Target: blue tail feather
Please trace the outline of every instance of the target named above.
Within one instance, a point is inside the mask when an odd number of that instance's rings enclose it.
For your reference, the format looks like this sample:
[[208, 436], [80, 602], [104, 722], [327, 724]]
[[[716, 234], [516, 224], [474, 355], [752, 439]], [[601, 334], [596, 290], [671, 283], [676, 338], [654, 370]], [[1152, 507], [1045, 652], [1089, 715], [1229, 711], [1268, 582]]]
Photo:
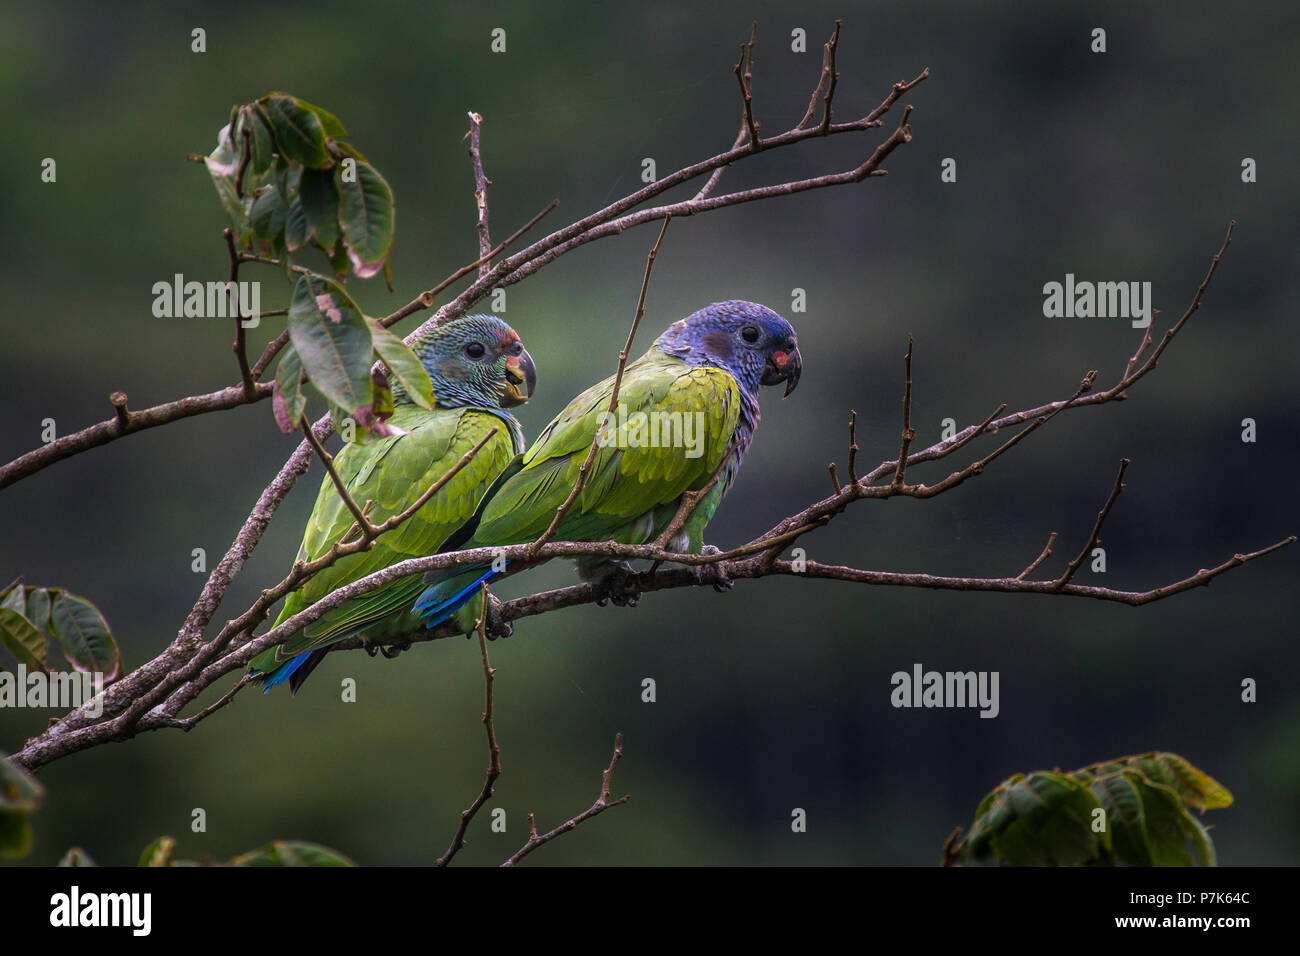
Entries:
[[490, 582], [501, 576], [505, 572], [490, 568], [469, 583], [449, 596], [445, 596], [448, 586], [454, 587], [457, 581], [463, 574], [432, 585], [425, 590], [411, 609], [424, 618], [426, 628], [432, 628], [447, 620], [463, 606], [471, 600], [482, 584]]
[[263, 694], [268, 693], [273, 687], [286, 681], [303, 665], [313, 652], [309, 651], [297, 656], [265, 674], [263, 682]]

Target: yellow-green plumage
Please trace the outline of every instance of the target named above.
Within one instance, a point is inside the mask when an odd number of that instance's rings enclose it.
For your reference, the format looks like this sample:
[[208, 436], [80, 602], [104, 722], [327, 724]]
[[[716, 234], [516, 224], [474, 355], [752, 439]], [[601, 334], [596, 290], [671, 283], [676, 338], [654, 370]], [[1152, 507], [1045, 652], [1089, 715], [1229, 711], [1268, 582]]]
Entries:
[[[684, 447], [618, 447], [618, 441], [599, 448], [585, 485], [558, 529], [555, 540], [607, 540], [640, 544], [668, 522], [682, 493], [705, 486], [722, 461], [735, 434], [741, 401], [736, 381], [729, 372], [717, 368], [688, 366], [680, 360], [653, 349], [627, 367], [619, 392], [619, 403], [626, 406], [628, 415], [652, 411], [662, 415], [703, 413], [703, 433], [699, 456], [688, 457]], [[542, 534], [572, 489], [609, 404], [614, 382], [610, 378], [581, 393], [551, 422], [524, 456], [522, 470], [487, 504], [473, 540], [502, 544], [530, 541]], [[711, 516], [713, 502], [702, 502], [690, 530], [699, 531]], [[666, 519], [645, 518], [649, 510], [670, 505]]]
[[[426, 411], [412, 406], [399, 407], [388, 423], [409, 433], [381, 439], [370, 445], [348, 445], [335, 461], [336, 469], [357, 503], [373, 502], [368, 517], [375, 525], [403, 511], [494, 428], [498, 431], [464, 468], [408, 520], [379, 538], [372, 549], [340, 559], [289, 596], [275, 624], [279, 624], [339, 587], [408, 558], [434, 554], [445, 538], [471, 516], [482, 494], [518, 451], [506, 423], [495, 413], [475, 408]], [[421, 589], [419, 574], [392, 583], [334, 608], [280, 646], [279, 662], [353, 634], [366, 625], [368, 637], [379, 638], [411, 631], [416, 618], [393, 613], [407, 608]], [[298, 557], [305, 562], [321, 556], [354, 526], [354, 520], [327, 475], [322, 484]]]
[[[758, 388], [783, 382], [791, 392], [800, 375], [801, 361], [793, 328], [784, 318], [756, 303], [734, 300], [714, 304], [670, 326], [644, 355], [627, 365], [618, 387], [614, 427], [607, 417], [614, 394], [614, 376], [579, 394], [557, 415], [523, 456], [521, 467], [504, 477], [489, 493], [480, 515], [455, 540], [456, 549], [505, 546], [538, 540], [573, 490], [597, 435], [601, 437], [585, 482], [556, 530], [554, 540], [641, 544], [654, 540], [672, 522], [685, 492], [702, 489], [718, 474], [717, 484], [698, 502], [668, 549], [698, 554], [703, 548], [703, 531], [734, 480], [759, 421]], [[501, 568], [473, 565], [430, 571], [414, 609], [433, 627], [455, 612], [477, 585], [531, 566], [528, 560]], [[610, 577], [609, 561], [596, 557], [578, 559], [579, 573], [593, 582]]]
[[[377, 538], [369, 550], [347, 555], [315, 575], [287, 597], [275, 627], [338, 589], [404, 560], [436, 553], [445, 540], [474, 514], [484, 493], [523, 449], [523, 435], [516, 420], [502, 407], [527, 401], [536, 380], [532, 362], [512, 328], [493, 316], [472, 316], [428, 332], [412, 346], [429, 375], [433, 393], [420, 406], [401, 388], [394, 388], [395, 408], [386, 425], [387, 434], [362, 444], [347, 444], [334, 460], [334, 468], [347, 492], [374, 526], [406, 511], [473, 449], [479, 451], [412, 515]], [[251, 660], [249, 670], [262, 676], [267, 689], [287, 679], [295, 691], [330, 646], [355, 635], [379, 644], [399, 641], [420, 625], [410, 606], [423, 587], [418, 572], [343, 602]], [[335, 544], [356, 534], [355, 519], [328, 474], [322, 480], [297, 558], [305, 564], [327, 554]], [[470, 630], [481, 602], [471, 602], [457, 617]]]

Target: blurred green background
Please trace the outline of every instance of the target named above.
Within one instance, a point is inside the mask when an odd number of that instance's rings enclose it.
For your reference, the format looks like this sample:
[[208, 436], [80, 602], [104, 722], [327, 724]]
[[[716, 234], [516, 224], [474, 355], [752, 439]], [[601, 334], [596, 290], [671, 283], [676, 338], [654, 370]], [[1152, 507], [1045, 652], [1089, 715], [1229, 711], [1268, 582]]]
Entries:
[[[754, 102], [765, 134], [789, 128], [803, 112], [834, 17], [844, 17], [836, 117], [858, 117], [927, 65], [934, 75], [912, 93], [914, 141], [891, 156], [888, 177], [675, 221], [659, 257], [639, 349], [668, 323], [715, 299], [749, 297], [789, 315], [800, 331], [804, 381], [788, 402], [773, 393], [741, 479], [709, 528], [712, 543], [733, 546], [827, 492], [826, 462], [845, 459], [847, 410], [857, 409], [862, 457], [871, 464], [896, 453], [905, 338], [916, 336], [914, 420], [922, 443], [937, 440], [942, 418], [977, 422], [1001, 401], [1015, 409], [1068, 395], [1089, 367], [1112, 382], [1137, 341], [1126, 321], [1043, 318], [1041, 286], [1072, 272], [1082, 279], [1150, 281], [1165, 323], [1183, 312], [1232, 217], [1240, 222], [1230, 253], [1194, 321], [1128, 403], [1066, 414], [963, 488], [932, 501], [865, 502], [803, 542], [811, 559], [873, 568], [995, 575], [1018, 572], [1058, 530], [1057, 572], [1085, 539], [1122, 456], [1134, 459], [1105, 533], [1109, 572], [1079, 579], [1134, 590], [1167, 582], [1297, 531], [1297, 111], [1296, 4], [1093, 4], [1079, 11], [943, 0], [850, 6], [815, 3], [589, 5], [325, 3], [142, 6], [8, 3], [0, 36], [0, 277], [3, 458], [34, 448], [46, 416], [64, 433], [107, 417], [109, 392], [127, 390], [134, 408], [230, 384], [236, 373], [226, 321], [153, 318], [151, 284], [172, 277], [224, 279], [223, 217], [204, 170], [183, 157], [210, 150], [232, 104], [281, 88], [335, 111], [396, 191], [395, 290], [352, 282], [364, 309], [383, 315], [477, 254], [465, 111], [481, 111], [494, 234], [501, 239], [556, 196], [561, 202], [537, 236], [635, 189], [645, 156], [662, 174], [728, 147], [740, 116], [732, 63], [754, 17], [760, 22]], [[1140, 609], [1068, 599], [925, 592], [784, 579], [650, 595], [634, 610], [585, 607], [528, 620], [492, 649], [504, 772], [490, 805], [508, 811], [505, 835], [476, 822], [462, 862], [497, 863], [524, 842], [528, 811], [549, 827], [590, 805], [618, 730], [627, 748], [614, 785], [634, 799], [535, 854], [545, 864], [933, 864], [948, 833], [1008, 774], [1156, 749], [1177, 751], [1230, 787], [1237, 805], [1208, 817], [1224, 864], [1300, 861], [1300, 708], [1295, 547], [1175, 599]], [[247, 694], [189, 735], [164, 731], [60, 760], [39, 773], [49, 792], [28, 863], [50, 864], [74, 843], [102, 862], [128, 863], [161, 832], [178, 836], [178, 856], [224, 858], [275, 837], [322, 841], [366, 864], [427, 864], [441, 852], [483, 777], [482, 680], [476, 643], [453, 639], [419, 646], [396, 661], [332, 654], [300, 696]], [[218, 561], [257, 495], [294, 446], [263, 404], [147, 432], [58, 464], [0, 494], [0, 579], [66, 587], [100, 604], [134, 667], [171, 640], [204, 581], [189, 569], [193, 547]], [[540, 391], [519, 416], [531, 437], [574, 392], [612, 370], [634, 306], [654, 226], [580, 248], [508, 292], [507, 311], [540, 367]], [[1000, 671], [1002, 714], [890, 708], [890, 674], [912, 667]], [[722, 190], [851, 168], [893, 127], [762, 155], [726, 172]], [[233, 617], [289, 566], [321, 474], [316, 468], [296, 487], [216, 618]], [[50, 713], [0, 711], [0, 750], [16, 751]], [[507, 584], [503, 596], [572, 580], [559, 564]], [[284, 304], [282, 280], [268, 269], [263, 304]], [[357, 677], [358, 702], [339, 702], [341, 677]], [[1259, 703], [1240, 703], [1242, 678], [1259, 680]], [[1108, 30], [1108, 53], [1088, 52], [1093, 27]], [[492, 28], [507, 29], [507, 53], [489, 52]], [[1258, 161], [1258, 183], [1241, 183], [1242, 157]], [[57, 158], [57, 184], [39, 182], [45, 156]], [[958, 182], [940, 183], [942, 158], [957, 159]], [[207, 53], [190, 53], [192, 28], [207, 29]], [[808, 53], [790, 52], [793, 28], [808, 30]], [[1257, 419], [1258, 443], [1240, 441], [1242, 418]], [[808, 833], [790, 832], [794, 807], [808, 810]], [[790, 313], [792, 289], [807, 290], [807, 313]], [[267, 319], [253, 337], [258, 349], [283, 320]], [[658, 703], [640, 702], [644, 677], [657, 681]], [[207, 810], [207, 833], [189, 832], [195, 807]]]

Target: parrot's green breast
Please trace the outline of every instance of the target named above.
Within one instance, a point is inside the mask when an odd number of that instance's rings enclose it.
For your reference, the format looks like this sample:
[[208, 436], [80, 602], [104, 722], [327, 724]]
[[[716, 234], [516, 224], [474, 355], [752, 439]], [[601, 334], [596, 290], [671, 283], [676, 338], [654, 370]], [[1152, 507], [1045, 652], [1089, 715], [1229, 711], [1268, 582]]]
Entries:
[[[521, 435], [510, 417], [477, 407], [427, 410], [401, 404], [388, 423], [406, 433], [348, 446], [335, 459], [336, 470], [358, 504], [369, 507], [368, 518], [377, 524], [405, 510], [493, 429], [497, 432], [451, 480], [402, 525], [380, 537], [370, 550], [343, 558], [311, 579], [288, 597], [276, 623], [280, 623], [340, 587], [403, 560], [435, 553], [444, 540], [473, 514], [485, 490], [520, 450]], [[418, 573], [344, 603], [296, 633], [279, 648], [266, 652], [267, 662], [282, 661], [360, 633], [377, 639], [411, 631], [419, 622], [408, 610], [423, 587]], [[354, 526], [354, 519], [325, 475], [299, 553], [300, 560], [313, 560], [325, 553]]]
[[[626, 368], [618, 394], [618, 422], [644, 424], [645, 428], [612, 429], [605, 419], [613, 389], [612, 377], [579, 394], [555, 417], [524, 456], [523, 466], [488, 503], [472, 542], [489, 541], [495, 544], [533, 540], [544, 531], [578, 480], [579, 471], [602, 425], [611, 440], [599, 447], [585, 485], [556, 534], [556, 540], [610, 540], [636, 544], [650, 539], [670, 519], [683, 492], [705, 486], [726, 456], [735, 433], [741, 401], [738, 385], [731, 373], [715, 367], [691, 366], [654, 348]], [[693, 525], [704, 527], [726, 486], [722, 482], [717, 493], [702, 503]]]

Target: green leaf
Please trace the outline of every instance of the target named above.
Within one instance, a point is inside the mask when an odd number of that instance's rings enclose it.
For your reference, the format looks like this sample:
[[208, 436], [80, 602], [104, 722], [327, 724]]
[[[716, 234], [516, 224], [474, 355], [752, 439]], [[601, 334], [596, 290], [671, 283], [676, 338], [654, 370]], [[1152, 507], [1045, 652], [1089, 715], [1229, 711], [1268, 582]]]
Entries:
[[0, 596], [0, 608], [7, 607], [21, 614], [25, 613], [26, 606], [25, 595], [25, 590], [22, 577], [18, 577]]
[[337, 158], [350, 157], [362, 162], [368, 162], [366, 157], [350, 143], [341, 141], [335, 141], [330, 144], [332, 153]]
[[97, 865], [81, 847], [72, 847], [65, 854], [58, 864], [59, 867], [93, 867]]
[[370, 411], [372, 420], [380, 423], [380, 432], [387, 433], [391, 431], [382, 427], [382, 423], [392, 416], [395, 411], [395, 404], [393, 395], [387, 375], [382, 368], [372, 369], [373, 399]]
[[282, 351], [273, 388], [273, 413], [282, 433], [289, 434], [296, 431], [304, 413], [307, 400], [301, 389], [301, 375], [302, 367], [297, 352], [291, 344], [287, 344]]
[[311, 382], [329, 401], [351, 414], [370, 404], [372, 387], [370, 372], [373, 350], [371, 331], [360, 311], [340, 286], [325, 277], [313, 274], [299, 277], [293, 291], [287, 323], [292, 343]]
[[1188, 849], [1182, 821], [1187, 814], [1182, 802], [1172, 789], [1160, 784], [1145, 782], [1142, 789], [1152, 863], [1157, 866], [1194, 866], [1195, 861]]
[[1112, 849], [1119, 860], [1133, 866], [1148, 866], [1152, 864], [1150, 853], [1150, 839], [1147, 830], [1140, 775], [1131, 775], [1120, 772], [1096, 778], [1090, 788], [1107, 813], [1107, 823]]
[[337, 851], [317, 844], [297, 841], [282, 841], [278, 840], [234, 858], [230, 865], [265, 867], [269, 866], [296, 867], [302, 866], [315, 867], [352, 867], [355, 863]]
[[47, 589], [36, 587], [27, 587], [25, 617], [46, 637], [50, 637], [49, 626], [51, 610], [51, 595]]
[[77, 672], [102, 673], [106, 684], [116, 679], [120, 673], [121, 659], [119, 650], [102, 613], [87, 599], [63, 591], [57, 591], [53, 599], [51, 613], [51, 630], [69, 663]]
[[1179, 755], [1167, 752], [1154, 752], [1129, 759], [1129, 763], [1137, 767], [1151, 781], [1165, 784], [1175, 791], [1186, 804], [1200, 810], [1226, 808], [1234, 802], [1231, 793], [1216, 780], [1192, 765]]
[[247, 246], [251, 233], [248, 216], [252, 201], [251, 197], [239, 197], [234, 184], [240, 158], [238, 153], [228, 145], [230, 129], [228, 125], [220, 131], [218, 146], [204, 161], [231, 226], [240, 244]]
[[1014, 812], [1015, 819], [992, 839], [997, 854], [1014, 865], [1072, 865], [1095, 860], [1099, 854], [1099, 835], [1092, 831], [1092, 811], [1098, 807], [1096, 799], [1086, 787], [1064, 775], [1056, 773], [1036, 772], [1011, 788], [1007, 795], [1007, 803]]
[[339, 237], [339, 197], [332, 170], [305, 169], [302, 175], [300, 186], [300, 197], [305, 214], [306, 232], [309, 237], [314, 237], [326, 254], [332, 256]]
[[[1156, 752], [1091, 765], [1066, 775], [1040, 772], [1008, 779], [981, 801], [969, 833], [946, 849], [945, 862], [1033, 865], [1090, 864], [1094, 865], [1173, 866], [1216, 865], [1217, 860], [1210, 834], [1190, 810], [1230, 805], [1232, 796], [1217, 782], [1176, 754]], [[1099, 806], [1106, 812], [1106, 830], [1092, 834], [1093, 809]]]
[[240, 155], [234, 148], [231, 133], [231, 127], [227, 125], [219, 129], [217, 146], [205, 159], [205, 164], [211, 174], [215, 177], [232, 177], [237, 171]]
[[1216, 851], [1207, 829], [1193, 814], [1184, 813], [1180, 819], [1185, 834], [1192, 839], [1193, 843], [1201, 857], [1202, 865], [1209, 867], [1218, 866]]
[[304, 206], [301, 198], [295, 198], [289, 208], [287, 214], [284, 233], [286, 245], [289, 251], [296, 252], [308, 243], [308, 234], [307, 223]]
[[297, 101], [299, 105], [313, 112], [320, 122], [325, 135], [332, 138], [348, 136], [343, 125], [334, 114], [320, 107], [299, 98]]
[[144, 849], [138, 863], [139, 867], [164, 867], [169, 865], [172, 853], [175, 847], [176, 840], [169, 836], [162, 836], [151, 843]]
[[349, 266], [349, 258], [347, 249], [345, 243], [339, 242], [336, 246], [333, 253], [330, 257], [330, 266], [339, 277], [346, 277]]
[[431, 382], [427, 371], [420, 360], [401, 338], [382, 326], [377, 320], [370, 322], [374, 350], [413, 401], [422, 408], [432, 409], [434, 404]]
[[356, 159], [354, 181], [347, 181], [343, 162], [338, 165], [337, 179], [341, 198], [340, 223], [354, 273], [360, 278], [369, 278], [381, 272], [392, 246], [395, 226], [395, 206], [392, 190], [382, 176], [369, 164]]
[[250, 219], [254, 235], [268, 243], [285, 230], [289, 209], [276, 186], [267, 186], [255, 199], [250, 214]]
[[271, 248], [273, 257], [279, 260], [286, 282], [292, 285], [296, 279], [296, 275], [292, 253], [288, 250], [284, 232], [280, 232], [271, 242]]
[[[24, 616], [10, 607], [0, 607], [0, 644], [21, 663], [30, 670], [46, 670], [46, 640], [40, 631]], [[18, 591], [20, 598], [22, 589]]]
[[305, 167], [320, 167], [329, 164], [331, 160], [326, 148], [325, 135], [320, 118], [292, 96], [277, 93], [268, 95], [261, 102], [281, 153], [284, 157]]
[[275, 142], [266, 113], [258, 102], [244, 106], [241, 112], [241, 119], [243, 126], [251, 135], [251, 165], [255, 174], [261, 174], [270, 168], [275, 159]]

